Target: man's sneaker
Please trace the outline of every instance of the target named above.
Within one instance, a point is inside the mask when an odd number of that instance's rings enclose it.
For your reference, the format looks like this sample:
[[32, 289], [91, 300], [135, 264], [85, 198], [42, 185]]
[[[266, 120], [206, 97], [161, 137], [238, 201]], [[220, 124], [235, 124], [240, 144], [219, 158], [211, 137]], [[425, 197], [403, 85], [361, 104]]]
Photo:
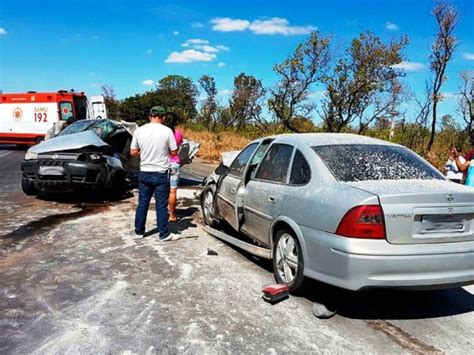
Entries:
[[166, 237], [162, 239], [159, 240], [163, 241], [175, 241], [180, 239], [180, 236], [176, 234], [172, 234], [172, 233], [170, 234]]
[[140, 239], [144, 238], [144, 235], [142, 234], [135, 234], [135, 239]]

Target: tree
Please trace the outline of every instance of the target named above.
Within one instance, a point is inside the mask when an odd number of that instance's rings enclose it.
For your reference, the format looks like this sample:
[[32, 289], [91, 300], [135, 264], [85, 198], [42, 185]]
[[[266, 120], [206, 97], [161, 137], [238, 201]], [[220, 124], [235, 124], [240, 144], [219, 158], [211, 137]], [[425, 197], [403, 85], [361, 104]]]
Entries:
[[314, 105], [308, 102], [308, 96], [312, 85], [323, 80], [326, 76], [330, 62], [330, 38], [322, 36], [319, 32], [312, 32], [307, 41], [298, 45], [293, 54], [280, 64], [275, 65], [273, 69], [279, 78], [277, 85], [269, 90], [270, 96], [268, 102], [270, 110], [274, 113], [278, 122], [288, 129], [294, 132], [298, 131], [296, 127], [292, 124], [292, 120], [296, 117], [307, 117], [314, 108]]
[[433, 74], [431, 94], [432, 94], [432, 111], [431, 131], [430, 138], [426, 149], [430, 152], [434, 141], [437, 119], [437, 108], [438, 104], [442, 99], [440, 92], [443, 84], [447, 79], [445, 74], [447, 66], [452, 57], [454, 51], [457, 45], [457, 41], [453, 34], [455, 28], [459, 19], [459, 15], [456, 8], [444, 2], [440, 1], [436, 5], [432, 13], [436, 20], [438, 27], [438, 31], [435, 39], [431, 46], [430, 63], [430, 68]]
[[241, 73], [234, 78], [234, 87], [229, 104], [229, 109], [235, 125], [240, 128], [250, 123], [255, 123], [260, 129], [265, 130], [265, 120], [261, 117], [262, 107], [262, 100], [265, 95], [266, 91], [262, 84], [262, 82], [251, 75], [246, 75], [245, 73]]
[[148, 92], [142, 95], [138, 94], [124, 99], [120, 104], [120, 114], [121, 118], [127, 121], [146, 121], [148, 117], [150, 108], [153, 106], [152, 102], [159, 102], [153, 99], [154, 92]]
[[466, 124], [466, 132], [470, 133], [473, 128], [474, 122], [474, 72], [461, 72], [462, 83], [460, 88], [459, 109], [460, 114], [461, 113], [462, 117]]
[[105, 84], [101, 87], [101, 93], [104, 98], [104, 100], [109, 118], [118, 119], [119, 117], [119, 102], [116, 98], [116, 97], [113, 86]]
[[339, 132], [358, 118], [359, 122], [359, 135], [375, 120], [383, 116], [392, 115], [403, 92], [401, 84], [397, 79], [402, 74], [396, 67], [402, 60], [401, 52], [408, 42], [407, 38], [403, 37], [397, 41], [393, 41], [387, 44], [383, 43], [379, 37], [370, 32], [361, 34], [351, 42], [351, 46], [347, 49], [344, 57], [340, 59], [334, 67], [332, 74], [325, 79], [326, 91], [326, 99], [323, 105], [323, 117], [325, 129], [330, 132]]
[[192, 80], [188, 78], [178, 75], [169, 75], [158, 81], [156, 92], [157, 96], [156, 97], [157, 101], [151, 106], [148, 109], [155, 105], [160, 104], [166, 107], [167, 110], [175, 112], [179, 116], [181, 121], [194, 120], [197, 115], [196, 105], [197, 101], [198, 91]]
[[203, 101], [201, 107], [201, 117], [204, 124], [207, 128], [214, 128], [216, 121], [217, 105], [216, 101], [217, 91], [215, 82], [214, 78], [208, 75], [204, 75], [199, 78], [199, 84], [203, 89], [206, 94], [206, 97]]

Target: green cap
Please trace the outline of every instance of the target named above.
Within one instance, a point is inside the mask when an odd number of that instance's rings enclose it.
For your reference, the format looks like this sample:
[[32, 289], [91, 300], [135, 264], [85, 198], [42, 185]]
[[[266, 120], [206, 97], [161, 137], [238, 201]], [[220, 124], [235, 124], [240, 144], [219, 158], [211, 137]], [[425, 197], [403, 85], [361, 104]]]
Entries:
[[166, 112], [165, 108], [162, 106], [153, 106], [150, 111], [150, 115], [153, 115], [164, 116]]

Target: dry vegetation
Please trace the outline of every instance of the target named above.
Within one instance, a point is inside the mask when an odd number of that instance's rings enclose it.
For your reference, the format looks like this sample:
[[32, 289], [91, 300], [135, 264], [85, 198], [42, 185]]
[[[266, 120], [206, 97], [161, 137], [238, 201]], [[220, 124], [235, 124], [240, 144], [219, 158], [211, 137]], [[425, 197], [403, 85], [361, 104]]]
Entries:
[[221, 132], [199, 131], [194, 131], [188, 128], [183, 128], [182, 130], [185, 138], [192, 140], [201, 144], [199, 151], [197, 156], [209, 161], [220, 161], [220, 154], [223, 152], [235, 150], [240, 150], [248, 144], [251, 139], [244, 137], [232, 132]]

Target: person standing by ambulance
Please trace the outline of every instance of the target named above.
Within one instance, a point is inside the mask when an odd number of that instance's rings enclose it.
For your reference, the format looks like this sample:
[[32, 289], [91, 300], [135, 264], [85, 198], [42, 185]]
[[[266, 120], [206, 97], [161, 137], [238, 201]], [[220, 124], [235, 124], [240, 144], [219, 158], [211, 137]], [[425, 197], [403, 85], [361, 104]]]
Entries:
[[168, 202], [170, 186], [169, 183], [169, 173], [170, 165], [169, 156], [177, 154], [177, 145], [172, 130], [164, 125], [164, 121], [165, 109], [161, 106], [154, 106], [150, 111], [149, 118], [150, 122], [140, 127], [135, 131], [130, 148], [130, 155], [133, 157], [140, 157], [139, 188], [139, 195], [135, 218], [135, 232], [136, 238], [143, 238], [145, 231], [146, 219], [150, 201], [153, 194], [155, 195], [156, 207], [156, 217], [160, 240], [163, 241], [170, 241], [179, 239], [178, 235], [171, 234], [169, 230], [169, 223]]

